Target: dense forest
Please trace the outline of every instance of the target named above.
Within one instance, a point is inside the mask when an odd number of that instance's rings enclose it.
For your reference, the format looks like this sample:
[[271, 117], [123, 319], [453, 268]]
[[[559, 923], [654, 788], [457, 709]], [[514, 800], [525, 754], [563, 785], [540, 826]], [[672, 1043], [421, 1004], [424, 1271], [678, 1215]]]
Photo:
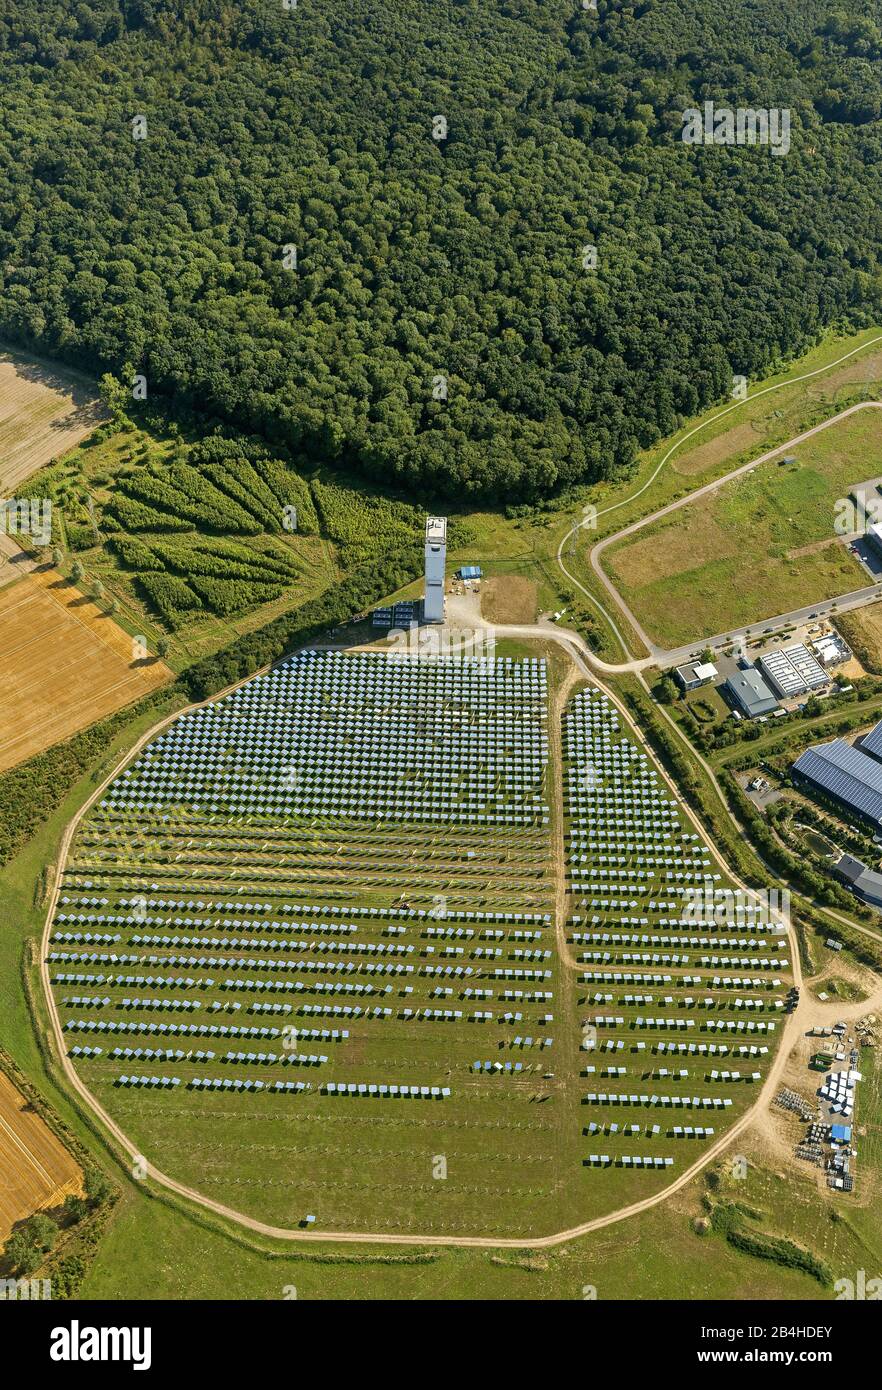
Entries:
[[[727, 392], [733, 371], [752, 378], [835, 323], [871, 323], [882, 308], [882, 0], [597, 0], [596, 12], [572, 0], [67, 0], [0, 0], [0, 335], [88, 370], [142, 373], [151, 393], [314, 458], [358, 469], [419, 499], [441, 494], [508, 502], [537, 498], [572, 482], [610, 476], [679, 421]], [[785, 158], [765, 147], [687, 146], [681, 138], [683, 110], [704, 103], [790, 110], [793, 142]]]

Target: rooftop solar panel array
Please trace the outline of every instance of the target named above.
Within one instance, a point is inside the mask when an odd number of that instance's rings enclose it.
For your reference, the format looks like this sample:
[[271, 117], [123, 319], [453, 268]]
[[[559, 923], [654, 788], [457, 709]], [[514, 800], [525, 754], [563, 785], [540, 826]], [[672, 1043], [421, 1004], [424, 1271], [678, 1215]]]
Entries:
[[865, 735], [860, 739], [860, 749], [877, 758], [882, 758], [882, 721], [880, 721]]
[[859, 813], [882, 825], [882, 765], [871, 756], [841, 739], [808, 749], [793, 763], [793, 771], [823, 791], [840, 799]]

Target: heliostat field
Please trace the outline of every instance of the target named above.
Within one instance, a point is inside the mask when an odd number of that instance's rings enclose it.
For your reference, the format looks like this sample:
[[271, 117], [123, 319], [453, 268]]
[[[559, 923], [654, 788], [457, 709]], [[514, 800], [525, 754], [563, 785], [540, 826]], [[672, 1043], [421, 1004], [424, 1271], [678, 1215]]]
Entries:
[[597, 690], [581, 689], [564, 713], [561, 767], [551, 757], [548, 668], [542, 659], [458, 659], [308, 650], [166, 726], [106, 788], [78, 830], [55, 905], [48, 964], [69, 1055], [90, 1089], [155, 1169], [248, 1216], [286, 1228], [538, 1238], [656, 1191], [703, 1152], [751, 1102], [774, 1053], [789, 961], [782, 935], [731, 892], [659, 771], [623, 730], [617, 708]]
[[487, 1198], [505, 1194], [492, 1216], [511, 1231], [550, 1229], [559, 1163], [558, 1112], [553, 1105], [557, 971], [553, 948], [547, 781], [547, 672], [542, 660], [454, 661], [306, 651], [220, 700], [177, 719], [113, 782], [81, 827], [65, 871], [53, 926], [51, 974], [69, 1047], [90, 1088], [159, 1169], [244, 1212], [291, 1227], [309, 1215], [329, 1229], [479, 1229], [487, 1223]]

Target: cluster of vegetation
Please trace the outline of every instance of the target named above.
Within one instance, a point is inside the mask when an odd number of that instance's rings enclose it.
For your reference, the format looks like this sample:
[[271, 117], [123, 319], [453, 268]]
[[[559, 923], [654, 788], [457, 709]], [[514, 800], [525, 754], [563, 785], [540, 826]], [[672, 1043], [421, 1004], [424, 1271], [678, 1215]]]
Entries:
[[47, 1262], [62, 1235], [77, 1226], [110, 1201], [114, 1193], [113, 1186], [99, 1169], [91, 1167], [86, 1170], [84, 1182], [86, 1196], [68, 1195], [60, 1208], [51, 1213], [40, 1211], [17, 1225], [3, 1247], [2, 1261], [13, 1278], [29, 1278], [39, 1270], [52, 1280], [54, 1298], [70, 1293], [73, 1279], [78, 1272], [80, 1281], [86, 1268], [82, 1255], [68, 1256], [58, 1261], [57, 1268], [62, 1276], [62, 1287], [57, 1286], [51, 1267], [47, 1268]]
[[[412, 544], [415, 537], [421, 536], [425, 523], [425, 510], [405, 503], [393, 501], [379, 494], [363, 489], [355, 489], [316, 479], [311, 486], [323, 533], [338, 544], [344, 567], [357, 564], [376, 554], [379, 547], [399, 548]], [[452, 548], [461, 543], [463, 527], [454, 521], [448, 532], [448, 543]]]
[[[136, 600], [170, 632], [178, 632], [208, 613], [222, 619], [236, 617], [279, 599], [301, 605], [339, 568], [356, 575], [376, 559], [415, 554], [423, 531], [426, 511], [353, 478], [328, 481], [315, 472], [304, 477], [305, 460], [279, 457], [256, 439], [226, 435], [218, 428], [188, 444], [181, 429], [155, 409], [136, 410], [112, 374], [104, 374], [101, 392], [112, 418], [85, 443], [24, 487], [22, 494], [52, 498], [54, 538], [78, 551], [69, 576], [78, 585], [97, 564], [113, 591], [119, 578], [128, 601]], [[464, 546], [473, 533], [466, 522], [453, 518], [447, 531], [450, 547]], [[417, 572], [410, 563], [391, 567], [406, 584]], [[105, 596], [102, 581], [93, 581], [90, 590], [98, 601]], [[317, 536], [332, 542], [323, 561]], [[61, 564], [65, 555], [59, 544], [53, 551], [53, 563]]]
[[736, 1249], [757, 1258], [773, 1261], [783, 1266], [804, 1272], [826, 1287], [832, 1286], [833, 1280], [831, 1270], [818, 1256], [788, 1239], [752, 1229], [746, 1222], [757, 1219], [762, 1215], [736, 1202], [719, 1202], [710, 1204], [710, 1218], [713, 1229], [720, 1234]]
[[137, 587], [168, 627], [174, 630], [193, 620], [204, 609], [223, 617], [244, 611], [275, 599], [296, 583], [304, 568], [292, 551], [268, 543], [264, 549], [249, 548], [227, 539], [154, 539], [151, 544], [132, 537], [110, 536], [107, 545], [125, 567], [137, 573]]
[[[0, 1067], [35, 1111], [80, 1164], [83, 1172], [84, 1195], [70, 1194], [59, 1208], [51, 1212], [38, 1212], [15, 1227], [0, 1253], [0, 1267], [5, 1277], [28, 1279], [38, 1274], [51, 1282], [51, 1295], [54, 1300], [75, 1297], [97, 1250], [104, 1229], [119, 1198], [119, 1190], [106, 1174], [95, 1166], [87, 1149], [46, 1101], [7, 1052], [0, 1050]], [[31, 952], [29, 960], [22, 960], [22, 977], [25, 982], [36, 962], [35, 952]], [[31, 988], [26, 984], [26, 997], [34, 1018]], [[38, 1031], [41, 1049], [47, 1059], [42, 1033]]]
[[[707, 0], [686, 9], [676, 0], [599, 0], [597, 11], [518, 0], [502, 6], [459, 4], [434, 9], [429, 26], [419, 0], [389, 6], [366, 0], [342, 7], [210, 4], [207, 0], [83, 0], [73, 7], [0, 0], [0, 117], [5, 133], [0, 185], [0, 330], [16, 341], [96, 373], [133, 364], [150, 391], [306, 454], [408, 489], [519, 504], [575, 482], [616, 475], [636, 454], [729, 390], [733, 370], [753, 378], [836, 322], [869, 323], [879, 315], [882, 200], [878, 27], [850, 0], [831, 18], [828, 0], [740, 5]], [[689, 146], [682, 141], [684, 111], [711, 99], [719, 106], [789, 109], [793, 144], [784, 159], [762, 146]], [[155, 490], [129, 499], [152, 510], [162, 500]]]
[[105, 510], [105, 527], [116, 524], [128, 532], [196, 531], [227, 535], [253, 536], [286, 530], [315, 535], [319, 526], [307, 482], [258, 443], [210, 435], [186, 451], [180, 442], [170, 461], [152, 461], [139, 467], [120, 470], [115, 494]]
[[[49, 1252], [54, 1248], [60, 1232], [59, 1224], [44, 1212], [38, 1212], [17, 1226], [6, 1242], [3, 1251], [3, 1258], [13, 1277], [27, 1277], [33, 1274], [44, 1262]], [[80, 1199], [71, 1196], [65, 1201], [62, 1215], [78, 1220]]]
[[612, 655], [609, 633], [598, 618], [596, 611], [591, 609], [572, 589], [565, 587], [557, 590], [564, 605], [563, 625], [576, 631], [581, 635], [590, 649], [604, 655]]
[[359, 616], [380, 599], [413, 581], [422, 569], [423, 557], [421, 548], [411, 546], [385, 555], [361, 567], [346, 579], [292, 612], [286, 613], [263, 627], [240, 638], [212, 656], [191, 665], [183, 675], [182, 682], [192, 700], [200, 700], [241, 680], [327, 630]]
[[[815, 725], [809, 733], [795, 725], [790, 727], [787, 736], [763, 745], [760, 750], [764, 764], [773, 771], [783, 780], [789, 780], [791, 765], [805, 747], [840, 737], [846, 737], [857, 729], [865, 728], [877, 718], [878, 710], [862, 707], [844, 716]], [[758, 750], [750, 750], [725, 760], [725, 766], [731, 771], [743, 771], [756, 765]]]
[[846, 849], [857, 857], [876, 861], [879, 857], [879, 848], [873, 844], [870, 833], [860, 833], [839, 816], [835, 818], [826, 816], [806, 799], [797, 801], [787, 798], [783, 798], [767, 807], [767, 815], [777, 831], [785, 838], [791, 830], [798, 834], [796, 821], [814, 828], [833, 839], [839, 848]]

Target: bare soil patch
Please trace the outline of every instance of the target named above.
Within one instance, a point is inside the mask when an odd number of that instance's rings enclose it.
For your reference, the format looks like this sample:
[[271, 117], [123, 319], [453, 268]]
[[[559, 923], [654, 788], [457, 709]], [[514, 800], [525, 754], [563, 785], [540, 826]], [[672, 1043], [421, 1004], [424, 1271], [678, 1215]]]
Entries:
[[494, 577], [482, 582], [481, 593], [481, 612], [484, 619], [490, 623], [509, 624], [535, 623], [538, 610], [537, 585], [534, 581], [522, 576], [511, 575]]

